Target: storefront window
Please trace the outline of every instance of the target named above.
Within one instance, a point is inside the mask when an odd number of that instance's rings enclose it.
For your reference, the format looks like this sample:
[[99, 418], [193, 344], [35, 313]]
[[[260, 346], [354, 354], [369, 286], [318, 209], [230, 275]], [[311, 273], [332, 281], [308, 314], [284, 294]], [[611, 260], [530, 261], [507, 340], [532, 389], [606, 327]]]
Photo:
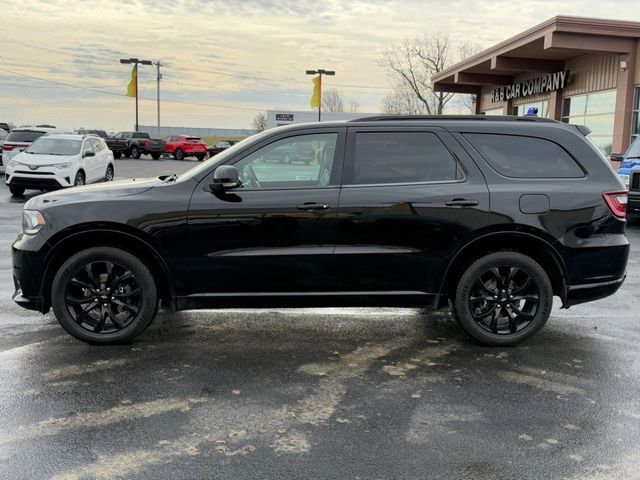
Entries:
[[538, 112], [537, 117], [547, 118], [549, 116], [548, 105], [548, 101], [541, 101], [539, 102], [534, 102], [516, 106], [514, 108], [513, 114], [517, 116], [522, 116], [526, 115], [530, 108], [537, 108]]
[[606, 155], [610, 155], [612, 146], [615, 112], [615, 108], [616, 94], [615, 90], [611, 90], [585, 95], [565, 98], [563, 104], [563, 114], [562, 121], [566, 123], [579, 124], [585, 125], [592, 130], [591, 139]]
[[632, 139], [640, 135], [640, 86], [635, 87], [635, 93], [634, 106], [632, 116]]

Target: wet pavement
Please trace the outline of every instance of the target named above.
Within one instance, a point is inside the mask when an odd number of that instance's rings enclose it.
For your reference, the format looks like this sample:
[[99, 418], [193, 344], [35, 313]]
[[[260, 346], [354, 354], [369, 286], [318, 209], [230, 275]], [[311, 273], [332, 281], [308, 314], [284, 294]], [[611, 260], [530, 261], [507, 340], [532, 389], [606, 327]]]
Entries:
[[[629, 226], [632, 254], [627, 282], [615, 296], [568, 310], [555, 309], [546, 327], [531, 340], [515, 348], [483, 348], [467, 340], [447, 314], [408, 309], [347, 309], [233, 310], [160, 314], [152, 326], [129, 346], [90, 347], [66, 335], [51, 316], [28, 312], [12, 304], [9, 247], [20, 228], [19, 211], [24, 200], [12, 200], [4, 184], [0, 188], [0, 444], [0, 478], [16, 479], [135, 478], [169, 479], [248, 478], [307, 479], [638, 479], [640, 445], [640, 293], [640, 225]], [[168, 161], [118, 161], [118, 176], [144, 176], [183, 170], [196, 163]]]

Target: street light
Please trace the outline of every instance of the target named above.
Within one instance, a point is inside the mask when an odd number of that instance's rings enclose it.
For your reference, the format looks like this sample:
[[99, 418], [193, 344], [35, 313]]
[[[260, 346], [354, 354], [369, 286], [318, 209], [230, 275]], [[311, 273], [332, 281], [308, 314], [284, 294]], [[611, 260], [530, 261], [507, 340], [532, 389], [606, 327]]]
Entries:
[[307, 75], [319, 75], [319, 90], [318, 113], [318, 121], [321, 122], [321, 116], [322, 94], [322, 75], [333, 76], [335, 75], [335, 71], [333, 71], [322, 69], [315, 70], [306, 70]]
[[139, 126], [138, 123], [138, 74], [138, 67], [137, 69], [138, 64], [147, 65], [151, 65], [154, 63], [149, 60], [140, 60], [136, 58], [131, 58], [127, 59], [120, 59], [120, 64], [134, 64], [136, 69], [135, 84], [135, 106], [136, 112], [135, 131], [138, 131]]

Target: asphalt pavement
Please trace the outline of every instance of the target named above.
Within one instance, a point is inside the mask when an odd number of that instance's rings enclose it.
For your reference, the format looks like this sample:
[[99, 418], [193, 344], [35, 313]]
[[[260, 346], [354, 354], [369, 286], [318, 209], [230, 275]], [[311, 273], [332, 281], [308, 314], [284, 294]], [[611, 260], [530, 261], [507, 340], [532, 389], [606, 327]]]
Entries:
[[[437, 313], [411, 309], [339, 309], [237, 310], [161, 313], [152, 326], [130, 345], [113, 347], [87, 346], [64, 333], [51, 314], [41, 315], [12, 305], [10, 245], [20, 229], [20, 209], [25, 199], [12, 199], [5, 185], [0, 188], [0, 479], [146, 478], [168, 479], [640, 479], [640, 324], [640, 265], [640, 226], [630, 225], [628, 233], [632, 248], [627, 280], [616, 296], [566, 310], [555, 309], [546, 327], [532, 339], [514, 348], [483, 348], [466, 339], [446, 311]], [[116, 164], [117, 178], [152, 176], [183, 171], [196, 162], [120, 160]]]

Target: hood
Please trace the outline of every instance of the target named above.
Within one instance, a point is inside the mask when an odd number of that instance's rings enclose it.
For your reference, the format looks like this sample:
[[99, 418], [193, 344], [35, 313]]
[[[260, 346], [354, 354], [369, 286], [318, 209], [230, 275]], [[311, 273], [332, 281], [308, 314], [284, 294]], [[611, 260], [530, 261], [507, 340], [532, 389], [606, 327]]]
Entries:
[[72, 161], [80, 154], [74, 155], [60, 155], [38, 154], [31, 154], [22, 152], [14, 157], [14, 160], [24, 164], [31, 165], [48, 165], [60, 163], [67, 163]]
[[37, 210], [51, 206], [69, 203], [80, 203], [98, 201], [102, 200], [108, 197], [119, 197], [130, 196], [142, 193], [150, 189], [155, 186], [163, 184], [162, 180], [156, 177], [155, 178], [135, 179], [125, 180], [74, 187], [39, 195], [31, 199], [25, 204], [24, 208]]

